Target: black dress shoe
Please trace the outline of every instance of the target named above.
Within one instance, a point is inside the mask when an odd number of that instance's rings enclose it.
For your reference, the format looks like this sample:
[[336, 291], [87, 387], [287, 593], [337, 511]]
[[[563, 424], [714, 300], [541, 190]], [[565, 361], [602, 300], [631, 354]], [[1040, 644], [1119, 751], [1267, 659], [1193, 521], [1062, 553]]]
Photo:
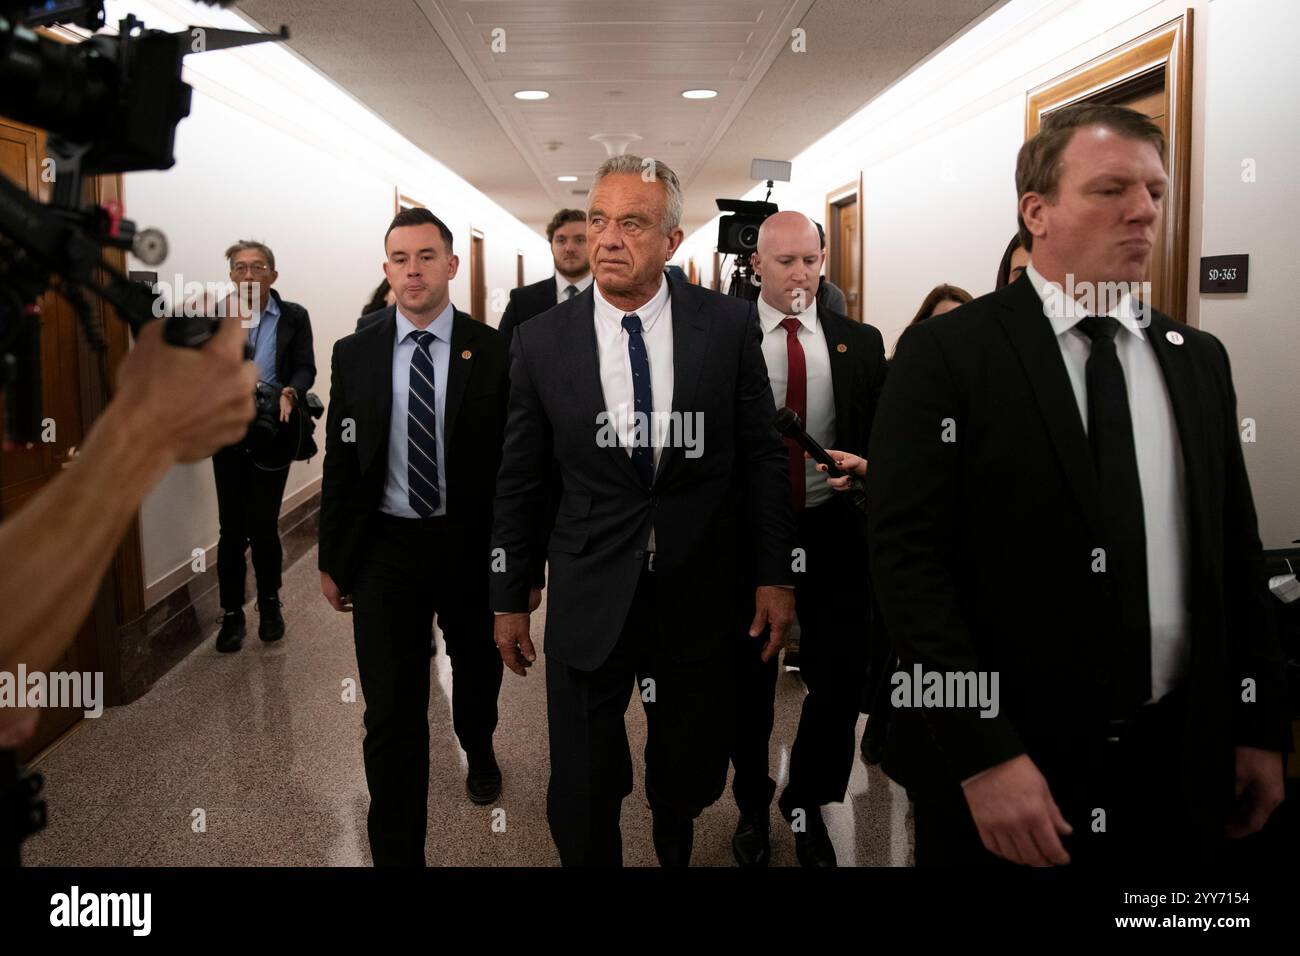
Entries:
[[860, 752], [862, 760], [869, 765], [878, 765], [884, 757], [888, 726], [886, 720], [876, 716], [869, 716], [860, 744]]
[[743, 868], [761, 868], [769, 865], [771, 852], [769, 815], [766, 810], [759, 814], [749, 815], [741, 814], [732, 842], [733, 854], [738, 865]]
[[802, 867], [811, 868], [837, 867], [837, 861], [833, 845], [820, 814], [820, 808], [814, 807], [815, 817], [810, 815], [805, 832], [795, 832], [795, 841], [796, 855]]
[[472, 802], [478, 805], [490, 804], [500, 795], [502, 788], [502, 775], [493, 752], [489, 750], [483, 754], [467, 755], [469, 768], [466, 783], [467, 793]]
[[216, 642], [216, 649], [220, 652], [225, 653], [236, 652], [240, 650], [246, 634], [244, 613], [242, 609], [234, 611], [228, 611], [224, 613], [221, 626]]
[[689, 866], [693, 842], [693, 821], [689, 818], [682, 819], [673, 815], [652, 812], [652, 837], [658, 860], [663, 867], [685, 867]]
[[285, 632], [285, 624], [281, 611], [282, 603], [276, 598], [259, 598], [258, 602], [259, 620], [259, 638], [264, 642], [269, 643], [277, 641], [282, 638]]
[[784, 818], [791, 826], [794, 833], [797, 859], [802, 867], [837, 867], [836, 856], [818, 804], [808, 801], [800, 801], [799, 797], [788, 790], [783, 792], [777, 804]]

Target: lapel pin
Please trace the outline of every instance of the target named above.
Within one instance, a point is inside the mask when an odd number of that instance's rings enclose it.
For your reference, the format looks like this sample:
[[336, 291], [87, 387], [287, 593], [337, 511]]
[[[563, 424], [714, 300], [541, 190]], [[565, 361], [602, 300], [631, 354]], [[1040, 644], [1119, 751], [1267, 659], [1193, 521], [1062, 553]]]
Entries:
[[847, 347], [844, 343], [837, 344], [837, 352], [843, 353], [847, 351]]
[[472, 353], [469, 349], [462, 351], [461, 355], [462, 359], [468, 360], [472, 357]]
[[1183, 344], [1184, 340], [1183, 336], [1177, 331], [1171, 330], [1165, 333], [1167, 341], [1176, 346]]

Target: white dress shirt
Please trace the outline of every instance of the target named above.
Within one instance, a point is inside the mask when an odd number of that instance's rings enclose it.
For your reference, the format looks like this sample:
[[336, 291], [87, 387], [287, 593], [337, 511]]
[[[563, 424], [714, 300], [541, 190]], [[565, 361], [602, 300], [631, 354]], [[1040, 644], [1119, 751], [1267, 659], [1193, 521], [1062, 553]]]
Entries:
[[[828, 345], [814, 306], [795, 316], [801, 322], [796, 337], [804, 352], [807, 383], [805, 428], [809, 435], [824, 447], [831, 447], [835, 437], [836, 416]], [[758, 302], [759, 321], [763, 333], [762, 348], [775, 405], [778, 409], [786, 405], [788, 381], [788, 334], [780, 323], [789, 316], [760, 298]], [[817, 462], [805, 458], [805, 507], [813, 507], [829, 500], [836, 492], [827, 484], [825, 475], [817, 471]]]
[[554, 276], [557, 294], [557, 304], [567, 301], [566, 289], [570, 285], [574, 285], [577, 290], [575, 297], [585, 291], [593, 283], [594, 274], [589, 271], [581, 280], [569, 280], [557, 272]]
[[[421, 516], [410, 506], [408, 479], [408, 442], [407, 438], [410, 368], [416, 345], [410, 333], [418, 328], [397, 307], [396, 312], [396, 329], [391, 369], [392, 403], [387, 451], [387, 470], [381, 508], [386, 514], [415, 519]], [[447, 499], [445, 448], [445, 409], [450, 358], [450, 342], [453, 326], [453, 305], [449, 304], [425, 329], [436, 336], [428, 347], [435, 373], [434, 389], [435, 394], [437, 478], [440, 502], [433, 515], [446, 515]]]
[[[1158, 360], [1138, 319], [1137, 306], [1125, 291], [1115, 308], [1106, 313], [1121, 322], [1116, 346], [1126, 385], [1133, 430], [1144, 516], [1152, 663], [1152, 700], [1158, 700], [1174, 688], [1187, 669], [1190, 629], [1187, 586], [1188, 536], [1186, 524], [1183, 457], [1170, 397]], [[1087, 427], [1086, 365], [1092, 342], [1076, 325], [1089, 314], [1076, 300], [1048, 287], [1048, 281], [1030, 264], [1026, 271], [1056, 335], [1085, 431]]]
[[[631, 314], [605, 300], [597, 284], [594, 291], [594, 317], [602, 391], [611, 423], [617, 427], [619, 441], [631, 456], [635, 422], [632, 414], [635, 410], [632, 371], [628, 349], [629, 335], [622, 325], [623, 316]], [[674, 382], [672, 315], [668, 283], [661, 277], [659, 288], [652, 298], [635, 311], [642, 323], [642, 334], [651, 374], [652, 407], [655, 414], [652, 433], [654, 465], [657, 473], [662, 451], [669, 434]], [[654, 551], [654, 532], [651, 528], [648, 550]]]

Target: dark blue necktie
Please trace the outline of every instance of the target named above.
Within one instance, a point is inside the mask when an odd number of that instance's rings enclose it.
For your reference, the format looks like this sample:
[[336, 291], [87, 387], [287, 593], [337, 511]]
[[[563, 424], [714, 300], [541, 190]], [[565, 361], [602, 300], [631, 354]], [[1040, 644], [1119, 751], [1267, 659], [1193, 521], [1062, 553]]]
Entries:
[[632, 461], [647, 488], [652, 487], [654, 474], [654, 460], [651, 442], [653, 410], [649, 361], [642, 333], [642, 324], [639, 316], [635, 313], [623, 316], [622, 325], [628, 334], [628, 350], [633, 377], [634, 411], [644, 416], [645, 429], [642, 433], [643, 440], [633, 446]]
[[413, 510], [422, 517], [431, 517], [442, 503], [438, 483], [434, 373], [434, 365], [428, 350], [435, 337], [432, 333], [424, 330], [415, 330], [409, 334], [417, 343], [410, 365], [407, 433], [408, 439], [408, 499]]

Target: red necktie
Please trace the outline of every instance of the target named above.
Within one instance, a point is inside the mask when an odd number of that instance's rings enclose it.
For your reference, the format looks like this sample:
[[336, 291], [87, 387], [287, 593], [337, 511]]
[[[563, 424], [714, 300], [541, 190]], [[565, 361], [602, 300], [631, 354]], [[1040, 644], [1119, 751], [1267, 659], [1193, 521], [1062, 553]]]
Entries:
[[[787, 317], [780, 323], [787, 333], [787, 359], [788, 367], [786, 407], [793, 411], [807, 427], [807, 379], [805, 353], [797, 337], [800, 321], [794, 317]], [[796, 511], [804, 509], [806, 494], [806, 474], [803, 448], [792, 439], [786, 438], [789, 460], [789, 469], [793, 506]]]

